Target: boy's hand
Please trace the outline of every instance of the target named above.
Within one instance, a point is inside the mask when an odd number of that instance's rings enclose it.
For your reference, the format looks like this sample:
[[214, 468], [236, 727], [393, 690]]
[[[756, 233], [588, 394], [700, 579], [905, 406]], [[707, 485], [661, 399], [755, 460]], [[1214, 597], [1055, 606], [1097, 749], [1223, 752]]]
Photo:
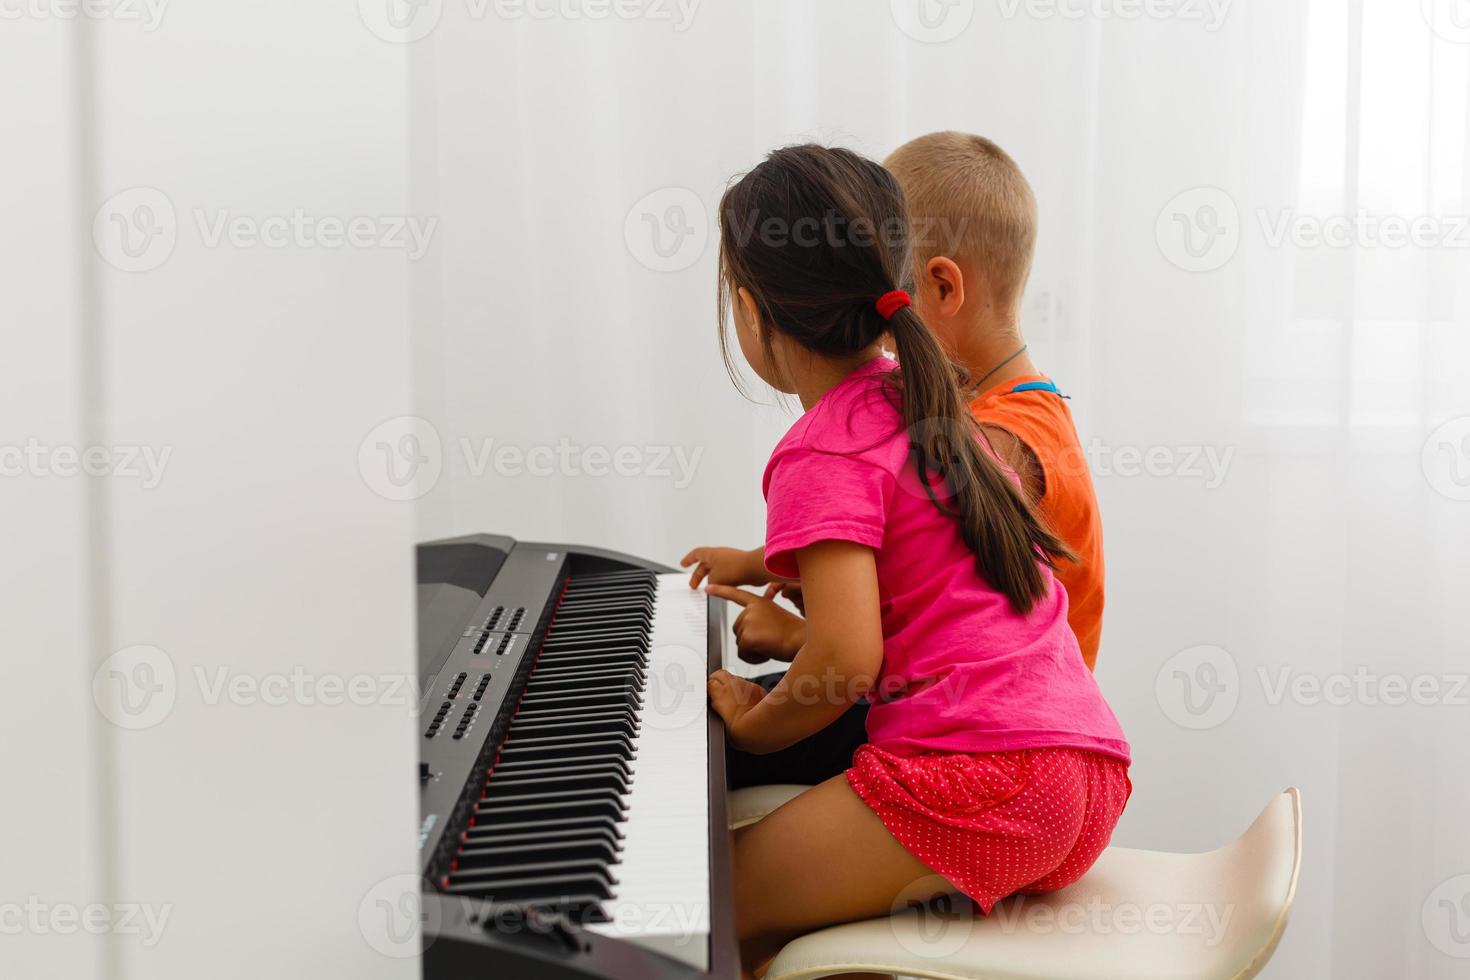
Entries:
[[765, 690], [759, 685], [720, 669], [710, 675], [707, 682], [707, 689], [712, 707], [725, 723], [729, 740], [736, 748], [747, 749], [756, 743], [754, 733], [746, 731], [750, 726], [744, 722], [749, 712], [765, 695]]
[[690, 588], [697, 588], [707, 579], [710, 584], [726, 586], [753, 585], [765, 585], [770, 579], [755, 552], [726, 547], [700, 547], [690, 551], [680, 562], [681, 567], [695, 566], [690, 582]]
[[769, 586], [764, 595], [759, 596], [741, 589], [717, 585], [707, 586], [705, 591], [710, 595], [729, 600], [744, 607], [733, 623], [740, 660], [756, 664], [774, 660], [790, 662], [806, 640], [806, 621], [778, 605], [773, 599], [787, 587], [776, 583]]

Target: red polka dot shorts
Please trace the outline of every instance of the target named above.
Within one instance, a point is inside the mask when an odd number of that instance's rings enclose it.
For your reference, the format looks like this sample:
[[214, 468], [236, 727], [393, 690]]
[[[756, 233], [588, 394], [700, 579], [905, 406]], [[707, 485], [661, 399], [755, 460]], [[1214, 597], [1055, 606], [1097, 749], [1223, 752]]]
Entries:
[[905, 848], [989, 913], [996, 902], [1016, 892], [1039, 893], [1057, 890], [1076, 881], [1091, 867], [1107, 845], [1132, 791], [1125, 761], [1086, 750], [1058, 748], [996, 753], [925, 753], [901, 757], [870, 744], [859, 747], [846, 774], [850, 785]]

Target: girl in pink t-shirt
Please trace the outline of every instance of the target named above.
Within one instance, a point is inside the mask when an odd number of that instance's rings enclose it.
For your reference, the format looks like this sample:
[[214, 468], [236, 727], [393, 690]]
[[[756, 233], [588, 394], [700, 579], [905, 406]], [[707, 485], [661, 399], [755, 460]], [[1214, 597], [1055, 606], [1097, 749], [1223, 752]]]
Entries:
[[[846, 774], [818, 785], [735, 836], [736, 912], [745, 970], [749, 976], [794, 936], [836, 922], [872, 917], [957, 889], [986, 911], [1007, 894], [1057, 890], [1081, 877], [1104, 848], [1129, 796], [1129, 746], [1081, 656], [1052, 567], [1070, 553], [1035, 516], [1014, 480], [983, 443], [960, 396], [956, 373], [901, 291], [912, 267], [901, 191], [883, 167], [845, 150], [806, 145], [778, 150], [727, 191], [721, 202], [721, 321], [732, 318], [741, 353], [764, 382], [799, 397], [806, 412], [777, 445], [763, 476], [768, 511], [765, 559], [771, 575], [801, 582], [807, 622], [806, 641], [772, 692], [720, 670], [709, 679], [710, 698], [736, 747], [759, 753], [783, 749], [831, 724], [858, 698], [869, 697], [868, 737]], [[885, 337], [897, 348], [898, 365], [881, 354]]]

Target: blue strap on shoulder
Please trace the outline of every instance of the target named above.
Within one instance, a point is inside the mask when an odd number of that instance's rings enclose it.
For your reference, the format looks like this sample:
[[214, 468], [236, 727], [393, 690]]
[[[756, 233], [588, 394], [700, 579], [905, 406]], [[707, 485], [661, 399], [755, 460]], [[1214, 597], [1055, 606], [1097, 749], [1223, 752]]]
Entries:
[[1053, 381], [1047, 380], [1021, 383], [1011, 389], [1010, 394], [1032, 391], [1047, 391], [1057, 395], [1063, 398], [1067, 398], [1070, 396], [1063, 395]]

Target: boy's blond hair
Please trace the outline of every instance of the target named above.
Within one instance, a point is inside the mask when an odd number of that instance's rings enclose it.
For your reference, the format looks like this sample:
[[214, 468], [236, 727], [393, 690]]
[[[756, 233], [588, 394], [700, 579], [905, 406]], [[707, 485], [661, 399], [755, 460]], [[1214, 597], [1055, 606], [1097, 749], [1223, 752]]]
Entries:
[[1033, 191], [1015, 161], [994, 142], [982, 136], [944, 130], [919, 137], [897, 148], [884, 163], [903, 188], [914, 229], [913, 246], [919, 269], [938, 254], [972, 263], [991, 283], [997, 302], [1013, 306], [1020, 302], [1030, 271], [1036, 242], [1037, 208]]

